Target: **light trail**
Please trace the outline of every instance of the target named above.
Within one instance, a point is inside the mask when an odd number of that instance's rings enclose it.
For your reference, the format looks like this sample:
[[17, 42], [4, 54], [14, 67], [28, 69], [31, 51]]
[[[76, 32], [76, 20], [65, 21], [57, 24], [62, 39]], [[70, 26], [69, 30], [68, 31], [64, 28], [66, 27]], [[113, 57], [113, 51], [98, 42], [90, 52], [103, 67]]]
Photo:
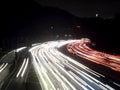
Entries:
[[112, 69], [113, 70], [120, 72], [120, 56], [117, 56], [108, 54], [94, 50], [89, 47], [89, 44], [92, 42], [88, 39], [82, 39], [73, 43], [69, 43], [67, 46], [68, 51], [71, 53], [75, 54], [80, 57], [85, 58], [85, 59], [96, 63], [99, 64], [106, 66]]
[[0, 73], [7, 67], [8, 63], [3, 63], [0, 68]]
[[26, 57], [23, 61], [23, 62], [16, 76], [17, 79], [19, 76], [23, 77], [25, 72], [26, 72], [26, 71], [29, 61], [28, 57], [26, 60]]
[[4, 62], [1, 66], [0, 64], [0, 70], [5, 64]]
[[16, 52], [19, 52], [28, 47], [22, 47], [17, 49], [16, 48]]
[[21, 77], [23, 77], [25, 73], [29, 62], [29, 58], [27, 58], [26, 61], [26, 63], [24, 67], [22, 72]]
[[[42, 88], [42, 90], [115, 90], [113, 87], [106, 83], [102, 82], [101, 76], [102, 77], [104, 78], [105, 76], [95, 71], [71, 58], [65, 55], [57, 49], [69, 43], [80, 42], [82, 41], [76, 40], [69, 40], [63, 41], [65, 40], [61, 40], [59, 41], [53, 41], [47, 42], [33, 46], [29, 51], [31, 53], [31, 57], [32, 63], [33, 65], [39, 80], [39, 82]], [[118, 83], [115, 82], [115, 84], [113, 83], [114, 85]], [[88, 47], [87, 52], [89, 49]]]

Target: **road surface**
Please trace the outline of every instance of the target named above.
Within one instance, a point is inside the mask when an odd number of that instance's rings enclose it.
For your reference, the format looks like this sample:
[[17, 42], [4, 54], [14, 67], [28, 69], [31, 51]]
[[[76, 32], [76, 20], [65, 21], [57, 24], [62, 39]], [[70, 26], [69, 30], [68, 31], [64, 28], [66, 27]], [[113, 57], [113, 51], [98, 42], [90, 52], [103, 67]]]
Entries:
[[[120, 88], [120, 83], [113, 80], [106, 79], [106, 76], [91, 69], [86, 65], [83, 64], [72, 58], [67, 55], [64, 54], [58, 49], [70, 43], [78, 42], [80, 40], [60, 40], [56, 41], [51, 41], [43, 43], [34, 44], [30, 49], [24, 50], [26, 48], [20, 49], [17, 52], [17, 56], [18, 56], [16, 64], [12, 70], [7, 73], [3, 73], [6, 74], [8, 74], [7, 75], [4, 80], [1, 80], [1, 90], [115, 90], [119, 88]], [[0, 65], [2, 67], [4, 67], [4, 69], [0, 74], [1, 75], [3, 71], [6, 71], [7, 64], [5, 63]], [[13, 63], [10, 64], [13, 65]]]
[[98, 64], [100, 64], [108, 67], [116, 71], [120, 72], [120, 56], [117, 56], [108, 54], [94, 50], [89, 47], [89, 44], [92, 42], [88, 39], [82, 39], [73, 43], [68, 44], [67, 47], [68, 51], [72, 53], [77, 55], [77, 56], [85, 58], [87, 60], [89, 60]]

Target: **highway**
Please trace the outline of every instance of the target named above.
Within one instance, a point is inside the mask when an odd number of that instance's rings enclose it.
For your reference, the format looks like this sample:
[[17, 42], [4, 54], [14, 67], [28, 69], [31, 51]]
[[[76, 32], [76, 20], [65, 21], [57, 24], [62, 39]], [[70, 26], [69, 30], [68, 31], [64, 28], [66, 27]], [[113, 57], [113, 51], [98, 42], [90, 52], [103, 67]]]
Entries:
[[29, 63], [29, 59], [26, 53], [26, 50], [24, 50], [28, 47], [21, 47], [23, 48], [19, 48], [15, 50], [14, 50], [3, 56], [3, 57], [0, 61], [1, 65], [0, 66], [1, 67], [0, 70], [0, 90], [22, 90], [20, 89], [24, 90], [23, 84], [25, 81], [27, 74]]
[[89, 45], [91, 42], [89, 39], [82, 39], [76, 42], [72, 43], [71, 43], [67, 45], [67, 48], [69, 52], [77, 55], [77, 56], [85, 58], [87, 60], [89, 60], [98, 64], [100, 64], [108, 67], [116, 71], [120, 72], [120, 56], [107, 54], [102, 52], [97, 51], [90, 48]]
[[110, 85], [105, 82], [106, 83], [101, 82], [104, 80], [101, 78], [105, 78], [105, 76], [101, 74], [94, 71], [88, 67], [65, 55], [57, 49], [69, 43], [77, 42], [80, 40], [68, 40], [66, 41], [53, 41], [44, 43], [36, 46], [30, 49], [33, 64], [35, 70], [39, 79], [39, 82], [42, 88], [42, 90], [115, 90], [112, 86], [113, 86], [117, 85], [120, 89], [119, 84], [116, 84], [116, 82], [112, 82], [112, 85], [111, 87]]
[[[42, 43], [33, 44], [33, 46], [27, 49], [24, 47], [20, 49], [16, 50], [17, 54], [17, 61], [15, 66], [14, 69], [13, 69], [7, 73], [7, 75], [4, 80], [2, 80], [0, 81], [4, 83], [1, 83], [1, 90], [116, 90], [120, 88], [120, 83], [119, 81], [115, 82], [117, 81], [107, 79], [106, 76], [88, 67], [88, 66], [81, 63], [76, 60], [68, 55], [66, 55], [62, 52], [59, 49], [63, 47], [63, 46], [67, 46], [68, 51], [77, 55], [73, 48], [71, 46], [73, 45], [74, 47], [74, 44], [83, 41], [82, 39], [80, 40], [64, 40], [50, 41]], [[0, 64], [0, 69], [2, 72], [7, 70], [6, 69], [6, 68], [9, 64], [6, 63], [8, 62]], [[85, 58], [85, 60], [88, 60], [88, 58]], [[87, 56], [87, 53], [84, 53], [84, 55], [86, 54]], [[14, 64], [12, 63], [11, 63], [12, 66]], [[12, 61], [16, 61], [16, 59]], [[0, 74], [1, 75], [3, 73], [0, 73]], [[80, 58], [81, 60], [83, 59], [81, 58]], [[5, 72], [4, 75], [6, 74]]]

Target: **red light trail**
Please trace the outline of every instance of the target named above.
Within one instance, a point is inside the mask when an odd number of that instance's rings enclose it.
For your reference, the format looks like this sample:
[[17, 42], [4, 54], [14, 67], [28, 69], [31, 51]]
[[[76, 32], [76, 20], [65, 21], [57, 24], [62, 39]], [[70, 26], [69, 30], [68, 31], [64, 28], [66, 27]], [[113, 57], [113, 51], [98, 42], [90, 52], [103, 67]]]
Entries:
[[113, 70], [120, 72], [120, 56], [117, 56], [108, 54], [98, 51], [95, 50], [89, 47], [89, 46], [91, 42], [89, 39], [81, 39], [81, 40], [71, 43], [70, 42], [67, 46], [67, 49], [69, 52], [74, 54], [80, 57], [85, 58], [85, 59], [93, 62], [98, 64], [106, 66], [112, 69]]

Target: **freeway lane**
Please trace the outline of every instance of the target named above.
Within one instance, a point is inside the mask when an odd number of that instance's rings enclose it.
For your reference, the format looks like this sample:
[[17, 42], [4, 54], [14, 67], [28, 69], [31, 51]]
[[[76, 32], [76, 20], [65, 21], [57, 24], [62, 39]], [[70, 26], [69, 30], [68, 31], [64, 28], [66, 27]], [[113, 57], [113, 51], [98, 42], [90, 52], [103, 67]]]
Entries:
[[63, 40], [61, 41], [52, 41], [43, 43], [39, 45], [37, 45], [30, 49], [29, 52], [31, 53], [31, 57], [32, 63], [37, 74], [38, 80], [39, 78], [39, 83], [41, 86], [42, 90], [115, 90], [119, 88], [120, 88], [119, 85], [120, 87], [119, 83], [113, 81], [111, 82], [106, 82], [105, 77], [105, 76], [95, 71], [94, 71], [88, 67], [65, 55], [58, 50], [61, 47], [69, 43], [76, 42], [80, 40], [69, 40], [65, 41]]
[[[11, 55], [7, 56], [6, 54], [5, 59], [2, 59], [0, 65], [0, 79], [2, 83], [0, 83], [0, 90], [119, 90], [120, 86], [120, 85], [119, 81], [114, 81], [113, 79], [107, 78], [108, 77], [101, 73], [98, 73], [97, 71], [90, 68], [89, 67], [89, 63], [84, 64], [80, 62], [79, 62], [68, 55], [64, 54], [63, 53], [60, 49], [62, 47], [68, 45], [72, 43], [78, 42], [81, 40], [59, 40], [57, 41], [50, 41], [48, 42], [35, 44], [29, 49], [25, 47], [17, 49], [15, 54], [17, 54], [17, 59], [16, 57], [12, 60], [13, 59], [9, 60], [9, 57], [11, 57]], [[7, 72], [9, 73], [2, 73], [4, 72], [8, 71]], [[84, 59], [80, 58], [78, 59], [82, 60]], [[118, 60], [118, 58], [116, 62], [115, 60], [115, 64]], [[12, 67], [10, 71], [10, 69], [11, 65]], [[3, 78], [2, 76], [4, 76], [4, 80]]]
[[27, 54], [26, 53], [27, 49], [26, 51], [26, 47], [21, 47], [23, 48], [19, 48], [17, 49], [12, 51], [4, 56], [3, 57], [0, 61], [2, 63], [0, 67], [1, 67], [0, 70], [1, 71], [0, 74], [1, 78], [0, 76], [0, 90], [22, 90], [20, 89], [25, 90], [23, 86], [24, 86], [24, 83], [26, 79], [27, 74], [26, 76], [28, 69], [29, 59]]
[[[0, 60], [0, 90], [2, 85], [3, 85], [4, 81], [5, 78], [8, 77], [10, 70], [10, 68], [12, 65], [11, 61], [12, 63], [15, 58], [15, 57], [14, 53], [15, 55], [14, 50], [10, 52], [3, 56]], [[10, 59], [9, 60], [9, 61], [6, 60]]]
[[120, 72], [120, 56], [117, 56], [108, 54], [94, 50], [89, 47], [89, 44], [92, 42], [88, 39], [82, 39], [73, 43], [68, 44], [67, 47], [67, 48], [69, 52], [77, 55], [77, 56], [85, 58], [85, 59], [96, 63], [99, 64], [106, 66], [112, 69], [113, 70]]

